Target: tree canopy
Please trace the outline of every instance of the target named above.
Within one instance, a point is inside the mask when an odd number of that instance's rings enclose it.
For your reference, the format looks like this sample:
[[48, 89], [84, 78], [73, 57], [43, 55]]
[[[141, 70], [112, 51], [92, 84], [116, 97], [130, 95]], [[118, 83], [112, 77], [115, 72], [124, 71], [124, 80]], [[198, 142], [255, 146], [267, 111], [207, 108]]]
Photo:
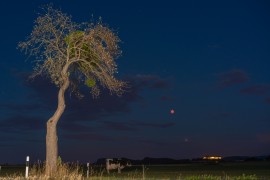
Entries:
[[111, 93], [122, 94], [125, 83], [115, 78], [115, 73], [117, 73], [117, 65], [115, 61], [121, 54], [119, 47], [120, 40], [116, 34], [100, 21], [96, 23], [81, 23], [79, 24], [72, 21], [71, 17], [49, 6], [43, 9], [45, 13], [37, 18], [32, 32], [25, 42], [19, 42], [19, 47], [28, 54], [35, 57], [35, 64], [34, 71], [31, 77], [35, 77], [39, 75], [49, 77], [56, 86], [61, 87], [65, 74], [62, 73], [65, 66], [67, 67], [66, 75], [68, 76], [71, 85], [72, 91], [79, 95], [80, 95], [79, 86], [84, 84], [90, 88], [93, 96], [98, 96], [100, 92], [100, 86], [109, 89]]

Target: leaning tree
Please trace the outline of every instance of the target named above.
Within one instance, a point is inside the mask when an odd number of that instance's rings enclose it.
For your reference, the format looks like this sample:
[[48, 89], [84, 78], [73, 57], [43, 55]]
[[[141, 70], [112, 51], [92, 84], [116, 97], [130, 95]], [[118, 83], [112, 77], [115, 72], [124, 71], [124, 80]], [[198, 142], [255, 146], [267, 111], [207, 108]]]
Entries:
[[89, 87], [91, 92], [94, 97], [99, 96], [100, 92], [100, 88], [107, 88], [111, 93], [122, 94], [125, 86], [125, 82], [116, 79], [115, 74], [117, 71], [117, 66], [115, 60], [121, 53], [118, 45], [120, 41], [116, 34], [100, 21], [96, 23], [91, 22], [78, 24], [72, 21], [71, 17], [54, 8], [51, 6], [47, 6], [39, 17], [35, 20], [35, 24], [31, 33], [24, 42], [19, 42], [18, 47], [27, 54], [35, 57], [34, 70], [31, 76], [33, 78], [40, 75], [48, 78], [59, 88], [57, 109], [47, 122], [46, 145], [46, 175], [53, 176], [57, 170], [58, 147], [57, 128], [57, 124], [65, 109], [65, 99], [64, 94], [69, 87], [73, 92], [80, 96], [79, 88], [83, 85]]

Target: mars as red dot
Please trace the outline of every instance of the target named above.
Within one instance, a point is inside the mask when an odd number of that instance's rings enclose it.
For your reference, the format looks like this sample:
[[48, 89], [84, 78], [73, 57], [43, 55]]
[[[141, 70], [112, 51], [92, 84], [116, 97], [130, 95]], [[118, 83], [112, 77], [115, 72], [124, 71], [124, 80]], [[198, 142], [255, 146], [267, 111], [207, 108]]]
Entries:
[[175, 112], [174, 109], [171, 109], [170, 112], [172, 114], [176, 113]]

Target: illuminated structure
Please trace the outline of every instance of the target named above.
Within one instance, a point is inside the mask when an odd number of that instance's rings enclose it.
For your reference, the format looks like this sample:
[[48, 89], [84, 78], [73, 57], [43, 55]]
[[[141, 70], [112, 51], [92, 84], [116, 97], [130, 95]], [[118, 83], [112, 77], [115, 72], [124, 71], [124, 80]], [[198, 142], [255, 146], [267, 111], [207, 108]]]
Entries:
[[223, 158], [220, 156], [205, 156], [204, 155], [203, 160], [213, 160], [218, 161], [216, 160], [220, 160]]

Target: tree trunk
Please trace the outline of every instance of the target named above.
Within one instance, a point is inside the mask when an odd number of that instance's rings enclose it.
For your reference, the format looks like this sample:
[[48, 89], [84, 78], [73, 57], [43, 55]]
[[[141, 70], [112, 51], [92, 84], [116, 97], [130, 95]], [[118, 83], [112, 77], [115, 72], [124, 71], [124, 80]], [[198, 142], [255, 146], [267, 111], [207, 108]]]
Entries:
[[46, 175], [51, 176], [53, 176], [57, 171], [57, 167], [58, 149], [58, 145], [57, 128], [57, 124], [59, 120], [65, 109], [65, 101], [64, 94], [69, 85], [69, 80], [67, 75], [66, 74], [69, 65], [65, 65], [61, 73], [64, 80], [64, 81], [58, 92], [58, 106], [54, 114], [47, 122], [47, 126], [46, 143], [46, 166], [45, 171]]
[[46, 144], [46, 175], [51, 176], [57, 171], [57, 166], [58, 148], [58, 144], [57, 131], [56, 124], [52, 121], [51, 123], [50, 120], [47, 123], [47, 127]]

